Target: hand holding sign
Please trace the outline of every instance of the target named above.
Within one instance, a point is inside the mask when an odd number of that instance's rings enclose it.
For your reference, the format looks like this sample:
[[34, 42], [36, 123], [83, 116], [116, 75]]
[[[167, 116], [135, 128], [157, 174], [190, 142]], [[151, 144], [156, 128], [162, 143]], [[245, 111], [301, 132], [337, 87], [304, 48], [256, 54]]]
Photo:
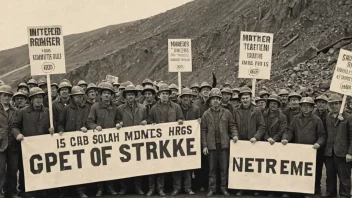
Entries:
[[206, 147], [204, 148], [203, 149], [203, 153], [204, 155], [208, 155], [209, 153], [208, 148]]
[[272, 146], [275, 142], [275, 140], [271, 138], [268, 138], [267, 140]]
[[286, 145], [288, 142], [288, 140], [284, 139], [280, 142], [284, 145]]
[[232, 139], [234, 143], [237, 143], [238, 139], [237, 135], [236, 137], [235, 135]]
[[320, 147], [321, 146], [317, 143], [316, 143], [313, 145], [313, 149], [319, 149]]
[[24, 140], [24, 136], [21, 134], [19, 134], [16, 138], [17, 141], [23, 141]]
[[346, 162], [352, 162], [352, 155], [348, 154], [346, 156]]
[[88, 131], [86, 127], [82, 127], [80, 130], [85, 133]]

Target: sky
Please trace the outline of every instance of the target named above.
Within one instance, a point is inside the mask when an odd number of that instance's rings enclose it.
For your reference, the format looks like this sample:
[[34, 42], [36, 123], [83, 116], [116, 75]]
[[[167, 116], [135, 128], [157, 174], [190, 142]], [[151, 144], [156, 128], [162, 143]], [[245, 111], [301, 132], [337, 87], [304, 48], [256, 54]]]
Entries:
[[110, 25], [133, 21], [149, 17], [166, 11], [184, 4], [193, 0], [29, 0], [0, 0], [0, 50], [3, 50], [20, 46], [28, 43], [27, 32], [27, 26], [62, 25], [64, 34], [65, 35], [84, 32], [96, 29]]

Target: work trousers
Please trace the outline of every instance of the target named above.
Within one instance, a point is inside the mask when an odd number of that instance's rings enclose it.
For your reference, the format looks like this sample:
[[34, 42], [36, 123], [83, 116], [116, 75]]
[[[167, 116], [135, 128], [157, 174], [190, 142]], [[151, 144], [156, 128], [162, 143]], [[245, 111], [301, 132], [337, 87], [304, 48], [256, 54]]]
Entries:
[[216, 144], [216, 150], [209, 150], [208, 160], [209, 164], [209, 191], [216, 192], [216, 184], [217, 174], [216, 176], [218, 164], [220, 168], [220, 188], [221, 190], [225, 190], [227, 189], [228, 175], [229, 155], [229, 149], [221, 149], [221, 145], [220, 144]]
[[338, 157], [334, 154], [334, 150], [332, 156], [326, 156], [327, 179], [327, 194], [333, 194], [338, 191], [337, 190], [337, 175], [339, 178], [340, 183], [339, 188], [339, 193], [340, 197], [351, 197], [350, 193], [351, 191], [351, 163], [347, 163], [345, 157]]
[[184, 180], [184, 188], [185, 192], [189, 192], [192, 191], [191, 186], [192, 179], [191, 178], [192, 171], [188, 170], [184, 171], [182, 171], [174, 172], [172, 174], [173, 182], [173, 186], [174, 190], [176, 190], [180, 191], [181, 190], [182, 176]]

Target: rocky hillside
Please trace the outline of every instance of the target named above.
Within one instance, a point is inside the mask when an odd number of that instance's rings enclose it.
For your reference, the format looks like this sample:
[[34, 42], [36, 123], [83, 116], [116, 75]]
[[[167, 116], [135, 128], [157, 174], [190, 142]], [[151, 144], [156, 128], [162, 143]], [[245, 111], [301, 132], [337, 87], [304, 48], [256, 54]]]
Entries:
[[[276, 85], [282, 86], [299, 83], [305, 86], [317, 82], [330, 79], [338, 53], [340, 48], [352, 50], [352, 0], [215, 0], [196, 0], [182, 6], [158, 15], [142, 20], [129, 23], [114, 25], [84, 33], [65, 36], [65, 48], [67, 69], [69, 72], [66, 77], [76, 84], [81, 78], [90, 82], [100, 81], [108, 74], [119, 76], [120, 81], [130, 80], [138, 85], [146, 77], [156, 80], [163, 80], [169, 82], [177, 82], [177, 73], [168, 73], [167, 62], [167, 38], [192, 38], [193, 68], [194, 73], [182, 73], [182, 84], [211, 80], [211, 72], [215, 71], [221, 85], [227, 79], [238, 85], [245, 79], [237, 79], [240, 31], [253, 31], [274, 33], [273, 67], [272, 78]], [[0, 72], [5, 73], [28, 63], [28, 49], [25, 45], [17, 48], [0, 52]], [[28, 67], [2, 79], [9, 83], [17, 83], [30, 75]], [[54, 80], [62, 79], [63, 75], [54, 75]], [[267, 85], [271, 82], [259, 82]]]

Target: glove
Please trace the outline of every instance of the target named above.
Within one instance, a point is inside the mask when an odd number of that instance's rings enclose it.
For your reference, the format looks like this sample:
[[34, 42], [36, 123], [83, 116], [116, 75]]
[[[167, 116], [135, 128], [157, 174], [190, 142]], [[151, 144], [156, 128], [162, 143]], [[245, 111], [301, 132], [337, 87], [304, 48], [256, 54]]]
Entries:
[[96, 129], [98, 131], [102, 131], [102, 127], [101, 126], [97, 126]]
[[116, 129], [118, 130], [123, 127], [118, 123], [117, 125], [116, 123]]
[[236, 137], [235, 135], [232, 139], [234, 143], [237, 143], [238, 139], [237, 135]]
[[183, 125], [183, 120], [178, 120], [178, 124], [181, 125]]
[[59, 135], [62, 136], [64, 132], [60, 131], [62, 132], [59, 132]]
[[284, 139], [280, 142], [284, 145], [286, 145], [288, 142], [288, 140]]
[[200, 118], [197, 120], [199, 122], [197, 123], [201, 123], [201, 118]]
[[147, 121], [145, 120], [144, 120], [139, 124], [144, 126], [145, 125], [147, 125]]
[[55, 128], [49, 128], [49, 131], [51, 135], [53, 135], [55, 130], [53, 129]]
[[267, 140], [272, 146], [275, 142], [275, 140], [271, 138], [268, 138]]
[[203, 153], [204, 155], [208, 155], [209, 154], [208, 149], [206, 146], [204, 149], [203, 147]]
[[24, 140], [24, 136], [21, 134], [19, 134], [16, 138], [17, 141], [23, 141]]
[[348, 154], [346, 156], [346, 162], [352, 162], [352, 155]]
[[313, 145], [313, 149], [319, 149], [320, 147], [321, 146], [317, 143], [316, 143]]
[[256, 138], [255, 139], [254, 137], [250, 139], [251, 144], [252, 143], [255, 143], [257, 141]]
[[87, 128], [86, 127], [82, 127], [80, 130], [85, 133], [87, 132]]

